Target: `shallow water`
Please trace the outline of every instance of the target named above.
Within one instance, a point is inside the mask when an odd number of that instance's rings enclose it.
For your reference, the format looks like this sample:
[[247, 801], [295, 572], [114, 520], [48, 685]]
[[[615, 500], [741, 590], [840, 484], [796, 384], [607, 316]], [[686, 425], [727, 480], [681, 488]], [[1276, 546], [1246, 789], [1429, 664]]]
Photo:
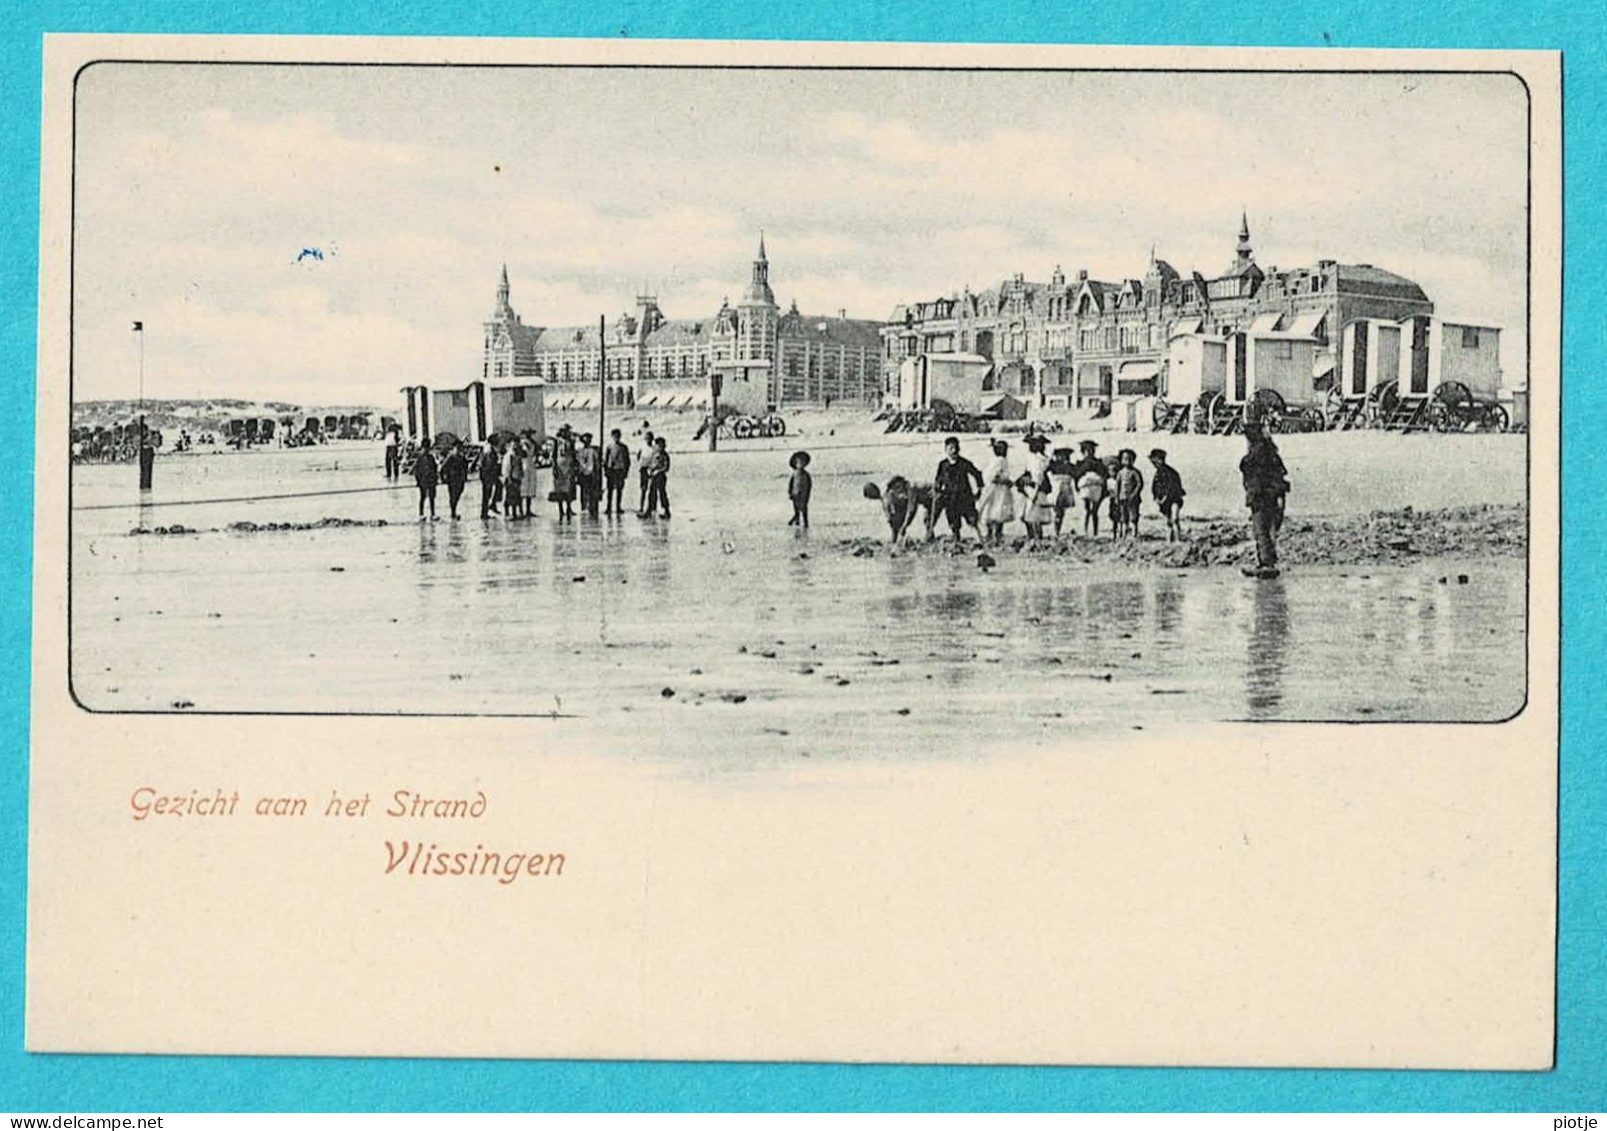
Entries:
[[[858, 468], [817, 475], [813, 531], [792, 531], [775, 453], [677, 459], [670, 486], [675, 518], [555, 521], [545, 503], [531, 522], [480, 521], [478, 483], [466, 491], [462, 520], [430, 523], [417, 523], [411, 488], [309, 498], [132, 508], [131, 467], [76, 468], [74, 506], [74, 517], [72, 670], [76, 695], [90, 709], [225, 712], [494, 713], [583, 715], [631, 748], [684, 759], [950, 756], [972, 736], [992, 742], [1064, 741], [1067, 736], [1208, 720], [1500, 720], [1524, 702], [1524, 563], [1507, 559], [1297, 570], [1274, 582], [1251, 582], [1234, 571], [1091, 567], [1006, 553], [986, 573], [967, 555], [848, 556], [839, 540], [878, 532], [879, 512], [858, 496]], [[159, 502], [381, 486], [376, 447], [333, 447], [311, 451], [167, 458], [157, 464]], [[129, 537], [132, 526], [222, 527], [234, 521], [314, 521], [325, 516], [386, 520], [390, 525], [288, 532]]]

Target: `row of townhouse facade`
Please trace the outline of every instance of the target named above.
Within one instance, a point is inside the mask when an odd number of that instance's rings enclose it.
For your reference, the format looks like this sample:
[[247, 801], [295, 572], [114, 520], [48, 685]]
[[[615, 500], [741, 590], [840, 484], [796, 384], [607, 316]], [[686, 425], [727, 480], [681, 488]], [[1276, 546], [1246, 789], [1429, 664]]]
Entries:
[[1234, 260], [1225, 271], [1208, 278], [1195, 271], [1186, 277], [1152, 252], [1144, 277], [1112, 282], [1093, 279], [1084, 270], [1069, 278], [1057, 267], [1048, 283], [1033, 282], [1018, 274], [987, 291], [962, 293], [898, 307], [882, 329], [883, 401], [897, 403], [901, 368], [908, 359], [931, 354], [963, 354], [989, 361], [990, 388], [1043, 407], [1082, 407], [1124, 396], [1168, 396], [1168, 344], [1178, 334], [1230, 335], [1245, 332], [1309, 339], [1313, 346], [1312, 393], [1333, 387], [1342, 364], [1346, 327], [1359, 322], [1398, 323], [1432, 317], [1434, 305], [1418, 283], [1369, 264], [1344, 264], [1329, 260], [1295, 270], [1263, 269], [1255, 263], [1246, 216], [1241, 222]]

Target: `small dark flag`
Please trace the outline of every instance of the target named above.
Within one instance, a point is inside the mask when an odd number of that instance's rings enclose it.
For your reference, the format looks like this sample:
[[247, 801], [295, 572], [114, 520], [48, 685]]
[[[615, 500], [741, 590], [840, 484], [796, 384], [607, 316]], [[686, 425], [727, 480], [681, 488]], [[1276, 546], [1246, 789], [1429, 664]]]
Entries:
[[134, 321], [132, 324], [132, 330], [135, 332], [143, 332], [143, 321]]

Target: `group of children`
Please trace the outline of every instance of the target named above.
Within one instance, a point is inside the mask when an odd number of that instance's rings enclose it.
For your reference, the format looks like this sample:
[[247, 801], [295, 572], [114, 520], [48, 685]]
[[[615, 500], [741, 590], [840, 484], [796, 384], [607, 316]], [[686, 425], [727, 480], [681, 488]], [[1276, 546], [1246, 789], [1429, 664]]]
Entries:
[[[992, 440], [993, 457], [980, 477], [983, 483], [978, 497], [979, 532], [988, 543], [1001, 543], [1005, 525], [1016, 518], [1023, 522], [1030, 540], [1042, 540], [1051, 522], [1054, 536], [1061, 536], [1067, 515], [1081, 504], [1084, 536], [1099, 537], [1101, 510], [1108, 512], [1112, 538], [1136, 538], [1145, 479], [1137, 464], [1137, 452], [1123, 448], [1113, 460], [1098, 457], [1096, 441], [1082, 440], [1080, 458], [1074, 461], [1071, 448], [1056, 448], [1052, 457], [1045, 455], [1049, 440], [1041, 434], [1029, 434], [1024, 442], [1029, 454], [1021, 463], [1012, 462], [1006, 440]], [[1167, 525], [1169, 541], [1182, 538], [1181, 513], [1185, 493], [1180, 474], [1168, 463], [1166, 451], [1156, 448], [1148, 456], [1153, 469], [1152, 496]], [[955, 454], [959, 450], [956, 438], [949, 438]]]
[[[1105, 502], [1113, 538], [1136, 538], [1145, 478], [1137, 466], [1138, 454], [1133, 449], [1121, 449], [1113, 461], [1098, 457], [1096, 442], [1084, 439], [1081, 443], [1081, 458], [1073, 463], [1070, 448], [1057, 449], [1048, 465], [1048, 478], [1054, 495], [1055, 533], [1060, 534], [1065, 513], [1080, 499], [1083, 509], [1085, 535], [1099, 536], [1101, 504]], [[1181, 539], [1181, 512], [1185, 493], [1180, 474], [1169, 464], [1166, 451], [1155, 447], [1148, 456], [1152, 468], [1151, 493], [1158, 510], [1167, 523], [1168, 541]], [[1042, 437], [1029, 437], [1030, 447]]]
[[[866, 483], [864, 496], [881, 502], [894, 542], [899, 544], [922, 510], [926, 511], [926, 539], [932, 539], [937, 521], [945, 516], [956, 542], [967, 525], [987, 544], [1002, 543], [1006, 524], [1020, 519], [1031, 541], [1043, 540], [1050, 525], [1056, 538], [1062, 534], [1067, 514], [1082, 508], [1084, 535], [1098, 537], [1102, 509], [1109, 513], [1113, 538], [1136, 538], [1145, 478], [1137, 466], [1137, 452], [1124, 448], [1112, 461], [1098, 457], [1096, 441], [1081, 441], [1081, 458], [1073, 461], [1071, 448], [1057, 448], [1049, 458], [1047, 437], [1031, 433], [1024, 439], [1029, 455], [1021, 462], [1011, 462], [1008, 443], [1000, 438], [991, 442], [992, 457], [984, 471], [960, 454], [960, 439], [952, 436], [945, 439], [945, 454], [929, 483], [915, 483], [898, 474], [889, 479], [885, 488]], [[1181, 514], [1185, 492], [1180, 474], [1171, 466], [1163, 449], [1150, 451], [1152, 497], [1167, 524], [1169, 542], [1182, 539]], [[794, 456], [794, 498], [800, 466]]]

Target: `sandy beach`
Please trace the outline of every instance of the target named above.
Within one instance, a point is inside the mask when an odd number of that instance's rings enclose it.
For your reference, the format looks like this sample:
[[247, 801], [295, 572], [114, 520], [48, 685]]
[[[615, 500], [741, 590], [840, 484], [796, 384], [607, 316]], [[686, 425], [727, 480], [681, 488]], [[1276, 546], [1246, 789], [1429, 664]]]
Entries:
[[[804, 758], [876, 758], [883, 749], [948, 757], [975, 744], [1061, 742], [1068, 735], [1246, 719], [1498, 721], [1525, 701], [1525, 437], [1354, 433], [1280, 438], [1294, 485], [1283, 544], [1287, 573], [1274, 583], [1246, 580], [1236, 567], [1250, 547], [1236, 468], [1241, 438], [1093, 433], [1102, 449], [1166, 447], [1188, 486], [1187, 542], [1168, 544], [1149, 504], [1137, 544], [1075, 539], [1025, 548], [1015, 524], [990, 569], [978, 568], [973, 545], [890, 548], [880, 508], [860, 492], [891, 474], [929, 475], [940, 454], [941, 436], [886, 436], [864, 418], [812, 413], [781, 440], [729, 442], [713, 455], [691, 445], [692, 417], [653, 422], [671, 437], [673, 520], [554, 518], [542, 484], [535, 519], [481, 521], [478, 483], [470, 483], [458, 522], [419, 522], [411, 484], [385, 485], [376, 444], [161, 459], [155, 491], [141, 507], [129, 467], [74, 469], [72, 660], [75, 694], [91, 710], [513, 714], [607, 733], [621, 754], [733, 767]], [[799, 447], [814, 454], [813, 529], [787, 527], [786, 455]], [[981, 461], [984, 438], [965, 437], [966, 453]]]

